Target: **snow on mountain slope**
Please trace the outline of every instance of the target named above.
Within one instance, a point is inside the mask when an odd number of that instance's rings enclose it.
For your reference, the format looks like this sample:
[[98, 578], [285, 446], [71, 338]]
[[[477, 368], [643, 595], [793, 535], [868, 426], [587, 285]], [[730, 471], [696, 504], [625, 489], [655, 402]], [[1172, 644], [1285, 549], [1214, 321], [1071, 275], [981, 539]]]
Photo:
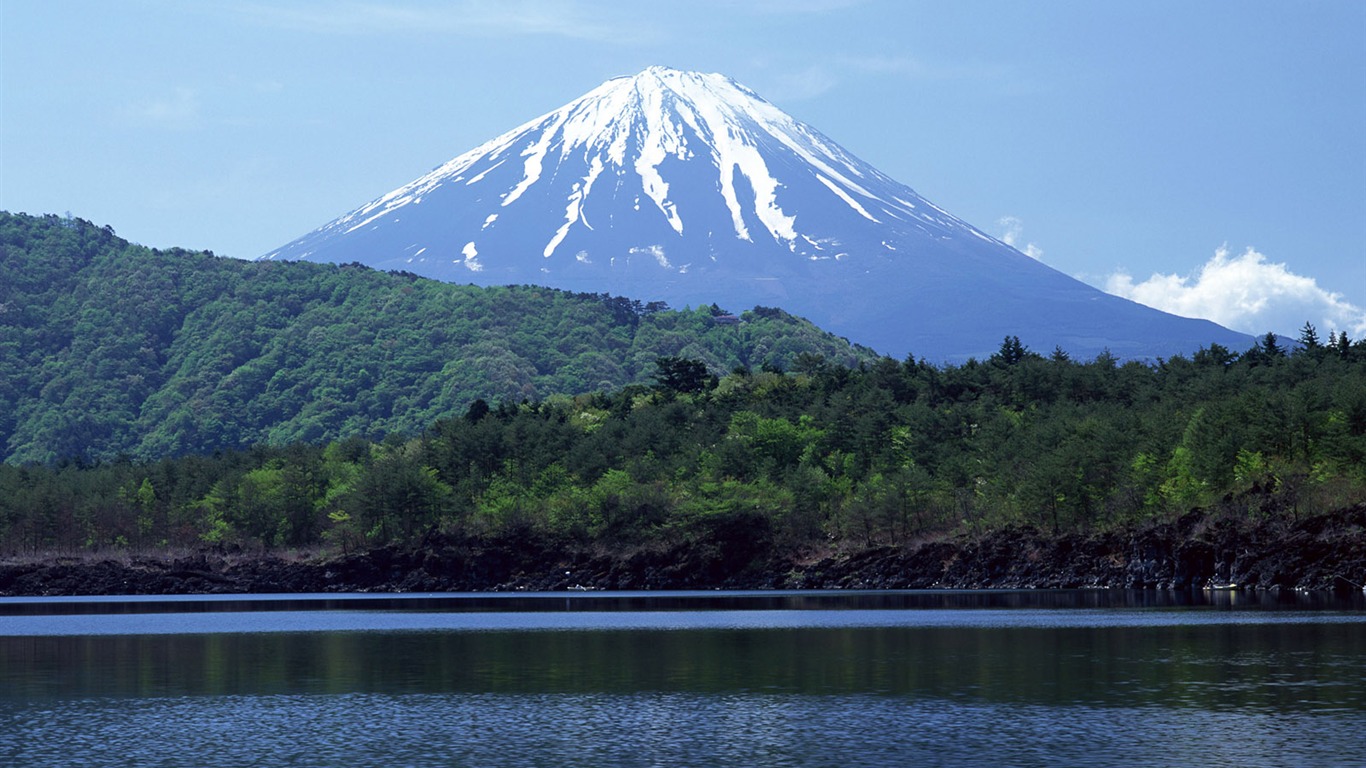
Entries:
[[1025, 256], [949, 214], [725, 76], [652, 67], [634, 76], [612, 79], [581, 97], [449, 161], [429, 173], [262, 257], [364, 263], [379, 269], [401, 269], [444, 280], [489, 285], [523, 283], [665, 301], [676, 307], [715, 303], [737, 312], [758, 305], [778, 306], [886, 354], [948, 360], [991, 354], [1006, 335], [1018, 335], [1030, 347], [1048, 352], [1056, 345], [1083, 357], [1108, 349], [1124, 358], [1168, 355], [1214, 342], [1241, 347], [1250, 339], [1206, 322], [1176, 318], [1100, 292]]

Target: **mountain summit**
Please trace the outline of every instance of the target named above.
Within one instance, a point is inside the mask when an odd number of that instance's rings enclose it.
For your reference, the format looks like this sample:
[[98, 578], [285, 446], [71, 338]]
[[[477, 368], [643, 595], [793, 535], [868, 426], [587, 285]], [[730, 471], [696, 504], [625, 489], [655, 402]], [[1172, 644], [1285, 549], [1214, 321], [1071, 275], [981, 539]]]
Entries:
[[583, 96], [486, 143], [263, 257], [348, 262], [480, 285], [529, 284], [663, 301], [677, 307], [715, 303], [736, 311], [756, 305], [778, 306], [885, 354], [944, 361], [991, 354], [1009, 334], [1037, 349], [1061, 348], [1086, 357], [1107, 349], [1122, 357], [1151, 357], [1187, 352], [1215, 341], [1241, 349], [1252, 339], [1204, 321], [1175, 317], [1101, 292], [1048, 267], [954, 217], [727, 77], [653, 67], [634, 76], [611, 79]]

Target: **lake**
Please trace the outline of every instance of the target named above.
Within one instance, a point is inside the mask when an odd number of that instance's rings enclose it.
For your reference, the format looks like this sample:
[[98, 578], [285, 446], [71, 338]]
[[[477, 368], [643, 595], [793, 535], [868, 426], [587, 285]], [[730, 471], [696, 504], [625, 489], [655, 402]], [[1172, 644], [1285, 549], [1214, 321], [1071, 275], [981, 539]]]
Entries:
[[0, 599], [0, 764], [10, 766], [834, 766], [970, 765], [1021, 766], [1243, 766], [1366, 765], [1360, 754], [1366, 715], [1366, 599], [1360, 596], [1098, 591], [1052, 592], [828, 592], [367, 595]]

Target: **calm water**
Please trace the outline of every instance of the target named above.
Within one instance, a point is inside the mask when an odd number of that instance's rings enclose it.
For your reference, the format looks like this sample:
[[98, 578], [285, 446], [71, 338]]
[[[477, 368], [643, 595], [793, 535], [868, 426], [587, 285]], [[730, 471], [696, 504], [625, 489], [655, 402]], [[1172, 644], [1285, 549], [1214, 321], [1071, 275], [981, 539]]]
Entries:
[[1234, 766], [1366, 765], [1361, 746], [1366, 722], [1366, 604], [1362, 599], [1105, 592], [882, 593], [537, 595], [65, 599], [0, 599], [0, 766], [742, 766], [1061, 765]]

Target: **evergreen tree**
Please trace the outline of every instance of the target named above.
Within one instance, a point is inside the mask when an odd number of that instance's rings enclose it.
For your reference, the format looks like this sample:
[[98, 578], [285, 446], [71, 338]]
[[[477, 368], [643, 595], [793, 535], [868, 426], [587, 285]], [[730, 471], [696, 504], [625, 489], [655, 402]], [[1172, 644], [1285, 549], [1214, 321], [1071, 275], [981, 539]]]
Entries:
[[1322, 348], [1322, 346], [1315, 327], [1307, 320], [1300, 333], [1298, 341], [1302, 348], [1307, 351], [1316, 351]]

